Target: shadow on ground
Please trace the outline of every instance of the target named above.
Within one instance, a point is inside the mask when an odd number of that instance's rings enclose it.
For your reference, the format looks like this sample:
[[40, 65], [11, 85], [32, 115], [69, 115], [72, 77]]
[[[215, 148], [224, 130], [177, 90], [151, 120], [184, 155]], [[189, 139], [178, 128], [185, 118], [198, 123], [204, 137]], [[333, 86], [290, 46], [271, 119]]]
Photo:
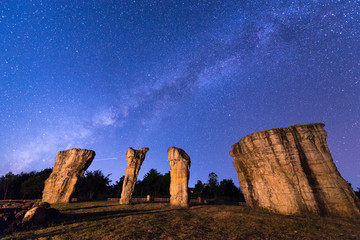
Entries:
[[[68, 231], [77, 232], [86, 231], [93, 227], [87, 225], [86, 222], [99, 222], [102, 220], [108, 220], [125, 217], [131, 216], [150, 215], [161, 213], [165, 213], [175, 211], [178, 209], [165, 209], [157, 208], [155, 209], [131, 210], [120, 210], [106, 211], [86, 213], [64, 213], [62, 218], [53, 222], [55, 229], [42, 233], [38, 233], [33, 235], [33, 239], [37, 239], [42, 238], [49, 239], [58, 236], [62, 235], [66, 235]], [[101, 207], [105, 206], [92, 206], [94, 207], [75, 208], [72, 210], [79, 209], [92, 209]], [[35, 228], [32, 230], [41, 229], [39, 228]], [[56, 226], [63, 226], [60, 228]], [[47, 226], [43, 226], [42, 228]], [[81, 223], [84, 222], [84, 224]]]

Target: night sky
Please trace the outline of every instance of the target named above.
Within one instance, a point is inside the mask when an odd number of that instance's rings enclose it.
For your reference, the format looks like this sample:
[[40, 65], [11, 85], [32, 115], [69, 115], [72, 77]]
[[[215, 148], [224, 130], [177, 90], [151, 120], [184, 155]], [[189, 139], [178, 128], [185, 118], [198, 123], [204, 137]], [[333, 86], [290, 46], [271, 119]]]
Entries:
[[126, 165], [125, 155], [128, 148], [150, 147], [139, 174], [140, 179], [153, 167], [163, 174], [170, 169], [166, 152], [168, 147], [175, 146], [184, 149], [192, 159], [189, 185], [193, 186], [198, 179], [207, 182], [209, 172], [216, 172], [220, 180], [232, 178], [238, 186], [237, 176], [229, 152], [232, 145], [250, 133], [267, 129], [322, 121], [328, 134], [328, 144], [334, 160], [341, 174], [355, 189], [360, 186], [360, 1], [323, 1], [319, 0], [289, 1], [215, 1], [195, 0], [191, 1], [169, 0], [160, 1], [70, 0], [42, 0], [14, 1], [0, 0], [0, 176], [10, 171], [17, 173], [53, 167], [55, 157], [58, 151], [76, 147], [95, 150], [96, 158], [88, 170], [100, 170], [115, 182], [125, 173]]

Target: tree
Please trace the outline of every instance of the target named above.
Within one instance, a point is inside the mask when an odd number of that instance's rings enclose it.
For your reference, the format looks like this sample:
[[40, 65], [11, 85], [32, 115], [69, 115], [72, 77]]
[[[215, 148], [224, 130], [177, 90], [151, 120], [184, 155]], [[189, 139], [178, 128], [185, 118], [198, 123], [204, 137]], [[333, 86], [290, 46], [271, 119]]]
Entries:
[[204, 185], [199, 179], [195, 185], [194, 192], [197, 196], [200, 196], [202, 193], [204, 186]]
[[218, 177], [217, 174], [213, 172], [211, 172], [208, 177], [209, 177], [208, 182], [210, 188], [210, 192], [213, 197], [217, 198], [218, 193], [218, 189], [219, 185], [218, 180], [217, 181]]
[[44, 181], [48, 178], [51, 173], [52, 169], [45, 169], [39, 172], [33, 171], [29, 173], [25, 173], [21, 172], [22, 173], [14, 175], [11, 171], [4, 176], [0, 177], [0, 199], [13, 199], [36, 198], [41, 198], [42, 191], [44, 186]]
[[213, 172], [210, 172], [208, 178], [209, 176], [208, 182], [211, 187], [217, 186], [218, 184], [218, 180], [217, 180], [218, 178], [217, 174]]
[[39, 175], [41, 179], [45, 181], [50, 175], [52, 172], [52, 168], [47, 168], [37, 173], [38, 177]]
[[114, 198], [115, 197], [117, 198], [121, 197], [122, 190], [123, 184], [125, 177], [126, 176], [121, 176], [123, 177], [120, 177], [119, 181], [115, 181], [117, 182], [113, 185], [112, 186], [112, 191], [113, 195], [115, 194]]
[[34, 199], [38, 199], [42, 197], [42, 192], [44, 188], [44, 184], [45, 180], [49, 177], [52, 171], [52, 169], [48, 168], [36, 173], [33, 174], [35, 175], [30, 176], [24, 181], [22, 182], [20, 191], [23, 193], [23, 198]]
[[92, 200], [96, 200], [97, 199], [102, 195], [108, 194], [110, 189], [109, 183], [112, 181], [109, 178], [110, 174], [106, 176], [99, 170], [95, 170], [95, 171], [86, 172], [84, 176], [80, 179], [76, 187], [75, 193], [74, 196], [78, 197], [82, 197], [86, 199]]
[[3, 175], [0, 179], [1, 188], [4, 201], [6, 199], [7, 199], [9, 193], [9, 189], [11, 189], [13, 184], [16, 177], [11, 171], [4, 176]]
[[150, 169], [148, 173], [145, 174], [143, 179], [142, 181], [138, 180], [136, 183], [133, 195], [136, 196], [145, 197], [149, 195], [153, 197], [166, 197], [170, 196], [169, 190], [170, 186], [170, 172], [166, 173], [163, 175], [160, 173], [155, 169]]
[[21, 184], [21, 193], [23, 193], [23, 198], [34, 199], [42, 198], [41, 197], [42, 191], [44, 187], [44, 183], [40, 177], [40, 176], [35, 175], [30, 177]]
[[160, 176], [160, 181], [161, 187], [160, 185], [160, 190], [159, 194], [163, 197], [169, 197], [170, 195], [170, 171], [166, 173], [165, 174]]
[[1, 194], [2, 198], [5, 199], [22, 199], [23, 197], [20, 190], [21, 190], [21, 185], [24, 181], [30, 177], [35, 175], [35, 171], [28, 173], [13, 174], [11, 171], [4, 176], [0, 178]]
[[143, 185], [143, 187], [145, 190], [146, 194], [155, 197], [157, 196], [161, 187], [161, 174], [155, 169], [149, 169], [151, 170], [147, 173], [145, 175], [142, 181]]
[[238, 198], [240, 195], [240, 190], [236, 187], [231, 179], [224, 179], [220, 182], [219, 189], [220, 195], [224, 197], [233, 198]]

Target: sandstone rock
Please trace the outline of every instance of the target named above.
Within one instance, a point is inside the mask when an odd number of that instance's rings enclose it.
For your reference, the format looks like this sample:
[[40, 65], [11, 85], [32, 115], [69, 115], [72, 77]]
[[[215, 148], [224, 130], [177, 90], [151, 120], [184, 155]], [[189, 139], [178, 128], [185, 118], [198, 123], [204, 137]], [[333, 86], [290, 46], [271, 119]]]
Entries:
[[326, 142], [327, 134], [322, 123], [298, 125], [283, 128], [279, 128], [258, 132], [248, 135], [232, 146], [230, 154], [233, 158], [233, 164], [238, 174], [239, 182], [248, 206], [253, 207], [263, 207], [284, 214], [310, 214], [321, 215], [356, 216], [360, 215], [360, 206], [359, 201], [347, 182], [342, 178], [333, 161]]
[[121, 195], [120, 204], [130, 204], [135, 185], [140, 168], [145, 158], [146, 154], [149, 150], [149, 148], [142, 148], [138, 150], [135, 150], [130, 147], [127, 152], [126, 155], [126, 159], [128, 164], [126, 170], [126, 174], [124, 179], [122, 191]]
[[45, 186], [43, 192], [43, 196], [42, 201], [52, 203], [66, 203], [70, 201], [71, 194], [74, 192], [76, 183], [77, 183], [79, 177], [81, 177], [92, 162], [95, 156], [95, 152], [91, 150], [81, 149], [74, 148], [69, 150], [59, 152], [55, 159], [55, 164], [51, 174], [45, 182]]
[[[11, 208], [0, 209], [0, 239], [3, 233], [8, 234], [18, 230], [26, 228], [35, 224], [40, 224], [48, 222], [61, 217], [61, 213], [56, 209], [49, 207], [49, 204], [40, 204], [45, 207], [34, 207], [29, 210], [27, 207], [30, 202], [20, 201], [15, 200], [12, 205], [17, 207]], [[34, 206], [35, 205], [40, 202], [35, 202]]]
[[45, 222], [46, 218], [46, 209], [42, 207], [35, 207], [26, 212], [26, 213], [22, 221], [23, 224], [40, 224]]
[[190, 172], [190, 168], [191, 162], [190, 158], [185, 151], [179, 148], [174, 147], [170, 147], [167, 151], [169, 161], [171, 170], [170, 171], [170, 196], [171, 194], [170, 201], [170, 205], [175, 206], [184, 207], [188, 207], [188, 184]]

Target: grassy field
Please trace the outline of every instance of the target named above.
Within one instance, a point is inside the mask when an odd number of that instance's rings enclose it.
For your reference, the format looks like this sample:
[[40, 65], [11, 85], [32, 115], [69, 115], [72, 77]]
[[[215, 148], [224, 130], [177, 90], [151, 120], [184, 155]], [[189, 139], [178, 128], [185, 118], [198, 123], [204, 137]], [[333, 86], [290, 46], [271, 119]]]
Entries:
[[128, 206], [120, 205], [116, 202], [87, 202], [83, 203], [59, 204], [52, 206], [61, 210], [63, 218], [45, 227], [21, 232], [17, 232], [2, 239], [115, 239], [360, 239], [360, 219], [332, 218], [321, 218], [277, 215], [264, 211], [254, 211], [244, 206], [224, 205], [194, 205], [187, 209], [173, 209], [166, 203], [147, 203], [135, 204]]

